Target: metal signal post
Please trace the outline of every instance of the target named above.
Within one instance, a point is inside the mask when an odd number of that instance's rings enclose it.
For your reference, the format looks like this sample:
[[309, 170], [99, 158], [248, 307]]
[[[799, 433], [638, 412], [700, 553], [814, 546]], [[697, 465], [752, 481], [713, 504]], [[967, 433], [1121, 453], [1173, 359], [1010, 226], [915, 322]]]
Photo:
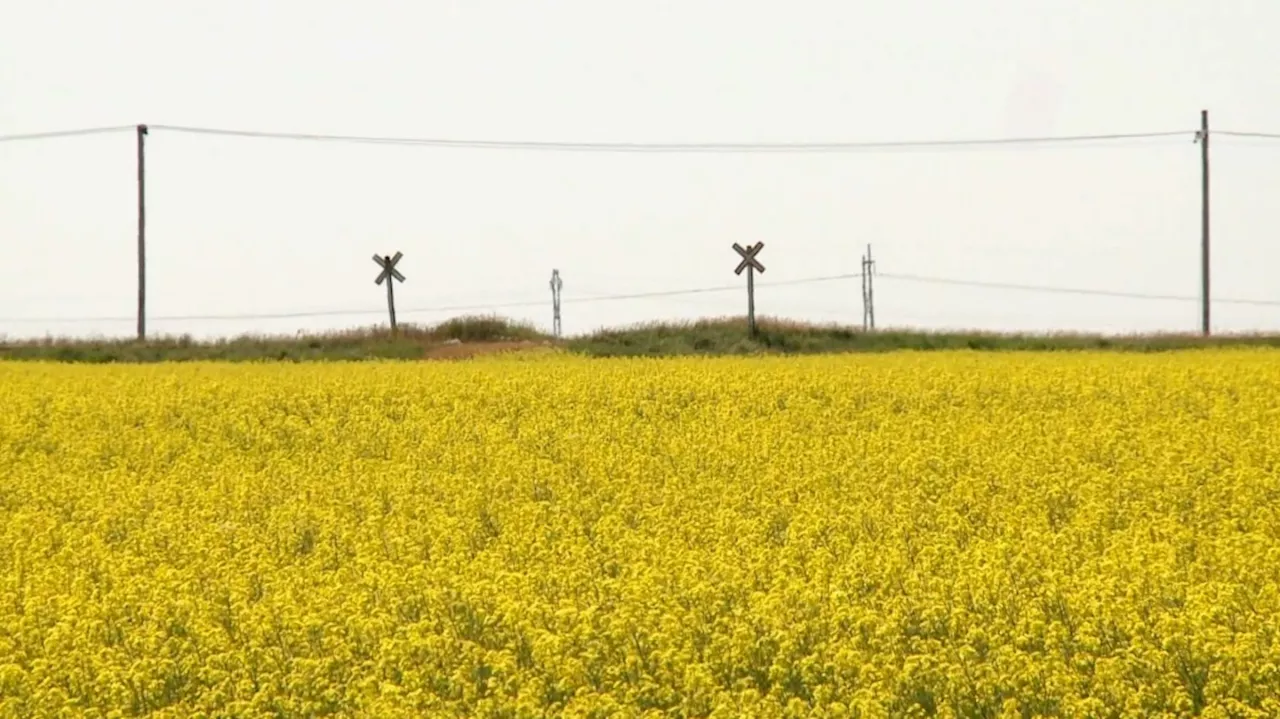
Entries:
[[562, 333], [561, 320], [561, 291], [563, 283], [560, 277], [558, 269], [553, 269], [550, 284], [553, 302], [553, 337], [560, 338]]
[[874, 299], [873, 281], [874, 273], [874, 261], [871, 255], [871, 247], [868, 243], [866, 253], [862, 259], [862, 268], [861, 272], [862, 280], [863, 326], [864, 331], [875, 329]]

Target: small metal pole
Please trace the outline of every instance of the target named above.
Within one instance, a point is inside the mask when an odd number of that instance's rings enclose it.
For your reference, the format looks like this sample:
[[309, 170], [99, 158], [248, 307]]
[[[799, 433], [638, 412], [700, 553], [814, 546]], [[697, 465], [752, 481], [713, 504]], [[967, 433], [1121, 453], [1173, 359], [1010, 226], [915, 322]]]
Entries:
[[753, 338], [757, 337], [757, 328], [755, 315], [754, 294], [754, 267], [748, 265], [747, 272], [748, 318], [750, 335]]
[[874, 293], [873, 283], [874, 271], [874, 261], [872, 258], [871, 247], [868, 243], [867, 248], [866, 286], [867, 288], [867, 303], [869, 326], [871, 330], [875, 330]]
[[552, 291], [553, 301], [553, 337], [560, 338], [562, 333], [561, 314], [561, 291], [563, 283], [559, 274], [558, 269], [553, 269], [550, 285]]
[[862, 328], [864, 332], [868, 330], [869, 326], [868, 320], [869, 316], [868, 293], [868, 262], [867, 258], [864, 254], [860, 261], [861, 294], [862, 308]]

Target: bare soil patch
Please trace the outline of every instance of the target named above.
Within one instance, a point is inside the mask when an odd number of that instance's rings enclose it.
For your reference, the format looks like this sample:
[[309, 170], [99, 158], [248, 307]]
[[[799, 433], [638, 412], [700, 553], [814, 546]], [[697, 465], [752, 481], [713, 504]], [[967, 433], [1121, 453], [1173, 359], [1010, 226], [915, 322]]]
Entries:
[[430, 345], [425, 348], [423, 358], [430, 360], [448, 360], [469, 359], [477, 356], [529, 349], [548, 346], [548, 342], [542, 341], [520, 340], [505, 341], [461, 342], [455, 343]]

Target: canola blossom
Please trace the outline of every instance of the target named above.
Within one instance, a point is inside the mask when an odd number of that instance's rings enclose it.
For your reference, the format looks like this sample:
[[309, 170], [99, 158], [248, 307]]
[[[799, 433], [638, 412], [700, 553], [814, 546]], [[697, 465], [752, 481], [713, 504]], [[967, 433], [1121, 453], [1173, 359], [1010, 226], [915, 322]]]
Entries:
[[1264, 350], [1207, 350], [1153, 355], [916, 353], [839, 357], [591, 360], [557, 355], [454, 363], [198, 364], [134, 366], [0, 365], [0, 717], [282, 717], [327, 716], [622, 717], [1280, 717], [1280, 356]]

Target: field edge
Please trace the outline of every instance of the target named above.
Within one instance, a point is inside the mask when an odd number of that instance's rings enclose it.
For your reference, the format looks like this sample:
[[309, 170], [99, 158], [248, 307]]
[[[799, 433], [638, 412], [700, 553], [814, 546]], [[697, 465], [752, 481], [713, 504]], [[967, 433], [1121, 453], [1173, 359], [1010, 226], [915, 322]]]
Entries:
[[154, 337], [142, 342], [131, 339], [60, 337], [0, 341], [0, 359], [81, 363], [140, 363], [170, 361], [272, 361], [457, 360], [507, 353], [552, 350], [590, 357], [638, 357], [848, 353], [951, 350], [1004, 351], [1082, 351], [1156, 352], [1224, 347], [1280, 347], [1280, 336], [1260, 333], [1205, 336], [1187, 333], [1112, 335], [1076, 333], [1007, 333], [984, 331], [931, 331], [907, 328], [864, 329], [840, 324], [817, 324], [778, 318], [760, 318], [756, 337], [751, 337], [744, 317], [721, 317], [682, 322], [651, 322], [616, 328], [603, 328], [577, 336], [556, 339], [532, 325], [493, 315], [455, 317], [435, 325], [401, 325], [395, 335], [385, 326], [361, 327], [337, 331], [288, 335], [243, 335], [226, 339], [198, 340], [187, 335]]

